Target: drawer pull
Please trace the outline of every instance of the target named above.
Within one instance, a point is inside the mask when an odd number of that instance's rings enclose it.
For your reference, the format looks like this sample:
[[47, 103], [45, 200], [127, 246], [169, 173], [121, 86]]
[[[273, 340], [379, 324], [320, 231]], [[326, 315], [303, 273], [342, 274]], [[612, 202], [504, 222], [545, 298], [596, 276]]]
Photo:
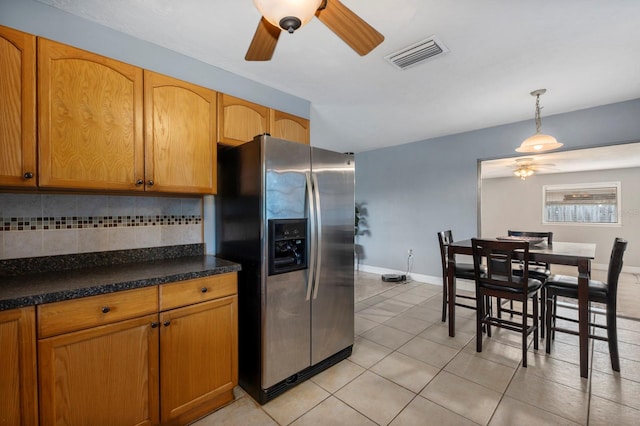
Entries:
[[143, 185], [144, 181], [141, 179], [137, 179], [139, 180], [136, 180], [135, 184], [138, 186]]
[[108, 306], [103, 306], [105, 307], [102, 307], [101, 311], [103, 311], [101, 312], [105, 314], [109, 312], [110, 312], [110, 307]]
[[166, 321], [162, 324], [166, 327], [170, 325], [170, 321]]
[[208, 288], [206, 287], [202, 287], [201, 290], [202, 293], [206, 293], [208, 290]]
[[31, 172], [25, 172], [23, 176], [26, 179], [32, 179], [33, 177], [33, 173]]
[[154, 185], [154, 181], [152, 180], [148, 180], [147, 184], [148, 186], [152, 186]]
[[159, 325], [159, 323], [157, 322], [152, 322], [151, 324], [151, 328], [157, 328]]

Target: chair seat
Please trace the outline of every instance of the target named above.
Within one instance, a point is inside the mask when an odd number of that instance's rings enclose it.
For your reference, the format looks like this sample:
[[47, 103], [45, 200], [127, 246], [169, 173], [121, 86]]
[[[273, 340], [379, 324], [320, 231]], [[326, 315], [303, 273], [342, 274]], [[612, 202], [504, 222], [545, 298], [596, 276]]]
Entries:
[[[498, 285], [485, 284], [481, 285], [486, 288], [495, 290], [499, 290], [515, 294], [522, 293], [522, 292], [515, 288], [502, 286]], [[529, 278], [527, 284], [528, 292], [529, 294], [533, 293], [537, 291], [541, 288], [543, 284], [540, 280], [533, 278]], [[514, 282], [518, 283], [521, 282], [521, 279], [514, 279]]]
[[[529, 266], [529, 277], [536, 279], [542, 282], [542, 283], [546, 282], [551, 275], [551, 271], [544, 267], [537, 267]], [[522, 270], [517, 269], [513, 271], [514, 275], [522, 276]]]
[[[548, 291], [560, 296], [578, 298], [578, 278], [574, 276], [558, 275], [551, 275], [546, 284]], [[595, 280], [589, 280], [589, 300], [599, 302], [606, 303], [609, 291], [608, 285], [603, 282]]]
[[[473, 264], [465, 263], [460, 263], [456, 262], [455, 269], [455, 276], [458, 278], [473, 280], [475, 279], [475, 273]], [[483, 264], [480, 269], [482, 274], [486, 273], [486, 268]]]

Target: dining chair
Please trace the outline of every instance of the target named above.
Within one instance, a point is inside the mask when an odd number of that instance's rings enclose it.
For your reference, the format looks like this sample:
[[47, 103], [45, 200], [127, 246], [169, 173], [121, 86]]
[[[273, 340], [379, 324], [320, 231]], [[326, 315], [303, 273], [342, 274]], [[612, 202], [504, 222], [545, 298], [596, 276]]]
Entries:
[[[540, 291], [541, 300], [540, 309], [540, 337], [544, 339], [545, 333], [545, 302], [546, 298], [545, 287], [545, 283], [551, 274], [549, 263], [541, 262], [529, 261], [529, 277], [537, 279], [542, 282], [542, 287]], [[524, 231], [508, 230], [508, 236], [517, 237], [530, 237], [543, 238], [548, 246], [552, 246], [553, 238], [553, 232]], [[511, 314], [511, 315], [520, 313], [514, 310], [513, 305], [513, 301], [510, 301], [510, 305], [508, 309], [504, 309], [499, 300], [497, 304], [498, 316], [500, 316], [503, 311]], [[517, 275], [521, 273], [521, 269], [517, 269], [513, 272]]]
[[[538, 329], [539, 323], [538, 292], [542, 285], [541, 281], [529, 277], [529, 242], [485, 240], [472, 238], [472, 246], [476, 292], [477, 325], [476, 332], [477, 352], [482, 352], [482, 329], [486, 326], [487, 336], [491, 336], [491, 325], [521, 333], [523, 357], [522, 363], [523, 367], [527, 367], [528, 336], [533, 334], [534, 349], [538, 349]], [[487, 299], [492, 297], [522, 302], [521, 322], [494, 316], [490, 309], [486, 311]], [[518, 268], [517, 260], [523, 260], [521, 274], [515, 274], [514, 267]], [[528, 302], [532, 299], [532, 316], [528, 315]], [[486, 273], [482, 272], [483, 261], [486, 266]], [[530, 317], [532, 324], [528, 325]]]
[[[448, 304], [448, 288], [447, 284], [448, 278], [448, 260], [447, 247], [454, 241], [451, 229], [437, 233], [439, 242], [441, 258], [443, 283], [442, 316], [442, 322], [446, 321], [447, 308]], [[475, 280], [474, 267], [473, 263], [464, 263], [455, 261], [455, 277], [463, 279]], [[475, 300], [475, 297], [462, 294], [455, 294], [456, 300], [459, 298], [470, 300]], [[470, 305], [456, 302], [456, 306], [472, 309], [476, 309], [475, 305]]]
[[[614, 242], [610, 257], [606, 282], [594, 280], [588, 280], [588, 295], [589, 305], [594, 301], [606, 305], [606, 325], [599, 324], [589, 321], [590, 330], [594, 327], [606, 330], [607, 337], [589, 333], [589, 338], [608, 341], [612, 369], [619, 373], [620, 369], [617, 336], [617, 325], [616, 316], [618, 280], [623, 264], [623, 256], [627, 246], [627, 241], [617, 237]], [[560, 316], [557, 312], [557, 301], [558, 297], [578, 299], [578, 277], [562, 275], [553, 275], [547, 280], [546, 321], [547, 329], [546, 352], [551, 353], [551, 341], [555, 336], [555, 331], [578, 335], [578, 331], [559, 327], [555, 324], [557, 319], [578, 323], [576, 319]], [[589, 314], [591, 318], [591, 310], [589, 306]]]

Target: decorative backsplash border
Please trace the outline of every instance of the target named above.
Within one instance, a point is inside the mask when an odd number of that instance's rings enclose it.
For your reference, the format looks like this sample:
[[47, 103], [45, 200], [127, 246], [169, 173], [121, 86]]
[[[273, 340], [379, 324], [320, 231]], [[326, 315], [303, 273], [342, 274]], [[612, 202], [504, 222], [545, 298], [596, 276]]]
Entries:
[[105, 216], [83, 217], [79, 216], [61, 217], [20, 217], [0, 218], [0, 232], [40, 230], [75, 229], [98, 228], [134, 227], [145, 226], [190, 225], [194, 225], [201, 224], [203, 218], [199, 215], [154, 215], [150, 216]]

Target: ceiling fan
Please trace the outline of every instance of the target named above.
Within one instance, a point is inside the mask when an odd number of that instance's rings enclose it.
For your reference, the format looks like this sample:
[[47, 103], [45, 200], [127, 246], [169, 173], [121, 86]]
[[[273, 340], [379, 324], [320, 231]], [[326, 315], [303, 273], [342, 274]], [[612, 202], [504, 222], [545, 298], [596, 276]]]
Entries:
[[354, 50], [362, 56], [366, 55], [384, 40], [384, 36], [344, 5], [338, 0], [253, 0], [256, 6], [263, 16], [260, 21], [245, 57], [246, 61], [267, 61], [271, 59], [281, 32], [286, 29], [290, 34], [308, 22], [314, 15]]
[[536, 172], [543, 169], [548, 168], [553, 168], [556, 164], [548, 163], [534, 163], [534, 158], [530, 157], [523, 157], [515, 160], [515, 164], [510, 166], [513, 170], [514, 175], [518, 177], [522, 180], [524, 180], [528, 177], [532, 176]]

